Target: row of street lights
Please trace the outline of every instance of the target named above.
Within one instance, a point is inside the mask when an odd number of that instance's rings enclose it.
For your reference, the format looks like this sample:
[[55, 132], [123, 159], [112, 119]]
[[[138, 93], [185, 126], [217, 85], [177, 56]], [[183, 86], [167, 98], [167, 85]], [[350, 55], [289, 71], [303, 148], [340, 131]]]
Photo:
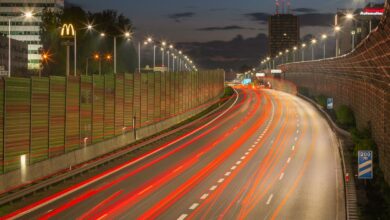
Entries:
[[[168, 52], [167, 53], [168, 61], [168, 71], [170, 70], [169, 65], [170, 65], [169, 60], [172, 55], [172, 70], [175, 71], [175, 61], [177, 61], [177, 70], [181, 72], [184, 68], [187, 70], [197, 71], [196, 67], [191, 59], [180, 51], [176, 49], [171, 45], [167, 46], [167, 43], [163, 41], [164, 42], [160, 42], [161, 46], [162, 56], [162, 65], [164, 68], [164, 51]], [[26, 19], [30, 19], [34, 18], [34, 12], [25, 12], [22, 16], [10, 18], [8, 20], [8, 72], [7, 76], [11, 78], [12, 64], [12, 59], [11, 57], [12, 53], [11, 48], [12, 46], [11, 23], [13, 20], [21, 17]], [[117, 72], [117, 38], [121, 37], [126, 39], [128, 41], [132, 40], [132, 34], [129, 30], [120, 35], [110, 36], [113, 37], [113, 45], [114, 49], [113, 53], [114, 69], [114, 74], [118, 73]], [[153, 67], [156, 68], [156, 50], [158, 42], [154, 42], [151, 38], [147, 38], [143, 45], [153, 44]], [[76, 38], [76, 34], [77, 30], [74, 30], [74, 65], [75, 69], [74, 70], [76, 75], [77, 49]], [[141, 44], [139, 41], [138, 46], [138, 70], [141, 71]], [[41, 53], [42, 62], [47, 62], [50, 56], [45, 52]], [[89, 24], [86, 28], [90, 31], [94, 30], [93, 25]], [[106, 37], [109, 35], [101, 31], [100, 37]], [[88, 74], [88, 59], [87, 57], [86, 70], [86, 74]], [[101, 61], [100, 57], [97, 59], [95, 54], [94, 58]], [[101, 63], [99, 72], [101, 75]]]
[[[261, 68], [275, 68], [275, 63], [279, 62], [281, 64], [291, 62], [289, 59], [289, 54], [292, 53], [292, 62], [296, 62], [300, 59], [296, 59], [298, 54], [297, 53], [301, 49], [301, 57], [300, 61], [305, 61], [305, 51], [306, 47], [311, 46], [311, 60], [315, 60], [315, 47], [318, 43], [318, 39], [314, 38], [308, 43], [303, 43], [298, 46], [294, 46], [291, 51], [288, 48], [284, 51], [280, 51], [275, 57], [271, 58], [272, 57], [267, 57], [261, 61]], [[336, 41], [336, 57], [340, 56], [339, 55], [339, 32], [343, 29], [339, 26], [334, 26], [334, 30]], [[323, 59], [327, 58], [326, 50], [326, 46], [328, 35], [322, 34], [319, 39], [323, 42]], [[352, 51], [354, 48], [355, 32], [353, 31], [351, 32], [352, 38]], [[346, 17], [348, 19], [352, 19], [354, 18], [353, 14], [347, 14]]]

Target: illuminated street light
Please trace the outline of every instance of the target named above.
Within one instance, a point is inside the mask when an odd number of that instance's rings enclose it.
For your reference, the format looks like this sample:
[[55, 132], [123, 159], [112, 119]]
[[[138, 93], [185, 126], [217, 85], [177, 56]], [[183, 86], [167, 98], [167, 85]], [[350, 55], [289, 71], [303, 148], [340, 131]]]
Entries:
[[105, 37], [107, 35], [105, 33], [101, 33], [100, 35], [101, 37]]
[[353, 51], [355, 48], [355, 39], [356, 31], [354, 30], [351, 31], [352, 41], [352, 46], [351, 47]]
[[314, 60], [314, 47], [317, 42], [317, 40], [316, 39], [312, 39], [311, 41], [312, 53], [312, 60]]
[[348, 20], [352, 20], [354, 17], [355, 16], [351, 13], [347, 13], [346, 16], [346, 17]]
[[327, 58], [326, 57], [326, 47], [327, 37], [329, 37], [325, 34], [324, 33], [321, 37], [323, 41], [324, 45], [323, 43], [323, 59]]
[[297, 45], [296, 47], [295, 45], [293, 48], [293, 62], [297, 61], [296, 60], [296, 52], [298, 49]]
[[306, 45], [304, 42], [302, 45], [302, 57], [301, 61], [305, 61], [305, 51]]

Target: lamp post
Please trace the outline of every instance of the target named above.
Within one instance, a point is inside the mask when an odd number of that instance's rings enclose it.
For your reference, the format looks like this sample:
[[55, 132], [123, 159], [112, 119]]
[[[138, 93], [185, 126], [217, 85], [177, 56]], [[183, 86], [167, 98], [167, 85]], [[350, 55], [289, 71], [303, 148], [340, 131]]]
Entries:
[[316, 39], [312, 39], [311, 43], [312, 51], [312, 59], [313, 61], [315, 56], [314, 53], [314, 47], [317, 42], [317, 40]]
[[289, 58], [288, 60], [289, 56], [289, 51], [287, 48], [285, 52], [286, 56], [286, 62], [284, 63], [288, 63], [288, 62]]
[[293, 48], [293, 62], [295, 62], [296, 58], [296, 52], [298, 48], [295, 46]]
[[[114, 74], [118, 73], [117, 72], [117, 38], [122, 36], [122, 35], [116, 35], [114, 36], [113, 37], [113, 64]], [[123, 35], [127, 40], [129, 40], [133, 37], [132, 36], [131, 32], [128, 31], [123, 34]], [[106, 37], [107, 35], [107, 34], [103, 32], [99, 34], [102, 37]], [[140, 43], [139, 45], [139, 69], [140, 67]], [[91, 25], [88, 25], [87, 27], [90, 31], [93, 27]]]
[[304, 42], [302, 45], [302, 57], [301, 61], [305, 61], [305, 51], [306, 45]]
[[340, 56], [339, 55], [339, 32], [341, 31], [341, 27], [339, 26], [335, 26], [334, 30], [336, 39], [336, 57]]
[[[8, 72], [7, 76], [10, 77], [11, 77], [12, 66], [12, 60], [11, 56], [13, 54], [11, 53], [12, 41], [11, 36], [12, 38], [11, 29], [11, 24], [12, 20], [17, 18], [19, 17], [8, 18]], [[33, 18], [34, 16], [33, 12], [27, 12], [20, 16], [29, 19]]]
[[327, 58], [326, 57], [326, 45], [327, 35], [325, 34], [324, 33], [321, 37], [323, 41], [324, 45], [323, 43], [323, 59]]
[[281, 64], [284, 64], [284, 60], [282, 54], [283, 56], [283, 52], [279, 52], [279, 56], [281, 57]]
[[354, 29], [353, 31], [351, 31], [352, 40], [352, 44], [351, 47], [353, 51], [355, 48], [355, 38], [356, 32]]

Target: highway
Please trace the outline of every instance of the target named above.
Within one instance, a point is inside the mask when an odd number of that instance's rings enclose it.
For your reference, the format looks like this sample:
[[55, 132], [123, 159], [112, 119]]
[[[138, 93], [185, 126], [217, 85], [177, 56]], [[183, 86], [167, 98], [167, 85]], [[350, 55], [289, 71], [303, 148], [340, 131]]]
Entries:
[[337, 148], [337, 140], [326, 121], [310, 104], [292, 95], [272, 90], [243, 88], [238, 88], [231, 107], [205, 120], [201, 127], [177, 139], [139, 157], [44, 199], [11, 213], [3, 218], [28, 219], [178, 219], [336, 219], [345, 219], [344, 196], [341, 164]]

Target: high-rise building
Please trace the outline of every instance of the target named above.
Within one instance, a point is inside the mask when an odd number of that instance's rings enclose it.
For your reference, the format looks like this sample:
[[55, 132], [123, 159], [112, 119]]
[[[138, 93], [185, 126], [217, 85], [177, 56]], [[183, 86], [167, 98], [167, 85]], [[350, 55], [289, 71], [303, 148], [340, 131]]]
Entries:
[[287, 50], [285, 49], [290, 49], [297, 45], [298, 45], [300, 37], [300, 29], [298, 17], [290, 13], [290, 4], [287, 0], [287, 10], [285, 10], [284, 1], [282, 1], [281, 13], [279, 13], [279, 3], [280, 2], [276, 1], [276, 15], [270, 16], [268, 21], [269, 27], [269, 41], [268, 45], [269, 55], [272, 57], [276, 56], [280, 52]]
[[[28, 53], [28, 47], [26, 43], [12, 39], [11, 47], [12, 67], [11, 65], [13, 77], [14, 76], [22, 76], [26, 74], [27, 73]], [[0, 77], [9, 75], [8, 74], [8, 60], [9, 52], [8, 43], [9, 39], [7, 37], [1, 36], [0, 37]]]
[[[40, 49], [42, 46], [40, 38], [40, 26], [41, 20], [40, 16], [43, 9], [62, 10], [64, 6], [64, 0], [0, 0], [0, 34], [4, 36], [8, 36], [9, 30], [9, 22], [11, 25], [11, 38], [17, 40], [22, 41], [28, 44], [28, 69], [32, 70], [35, 69], [39, 69], [41, 60]], [[30, 18], [23, 16], [27, 12], [33, 13], [34, 17]]]

